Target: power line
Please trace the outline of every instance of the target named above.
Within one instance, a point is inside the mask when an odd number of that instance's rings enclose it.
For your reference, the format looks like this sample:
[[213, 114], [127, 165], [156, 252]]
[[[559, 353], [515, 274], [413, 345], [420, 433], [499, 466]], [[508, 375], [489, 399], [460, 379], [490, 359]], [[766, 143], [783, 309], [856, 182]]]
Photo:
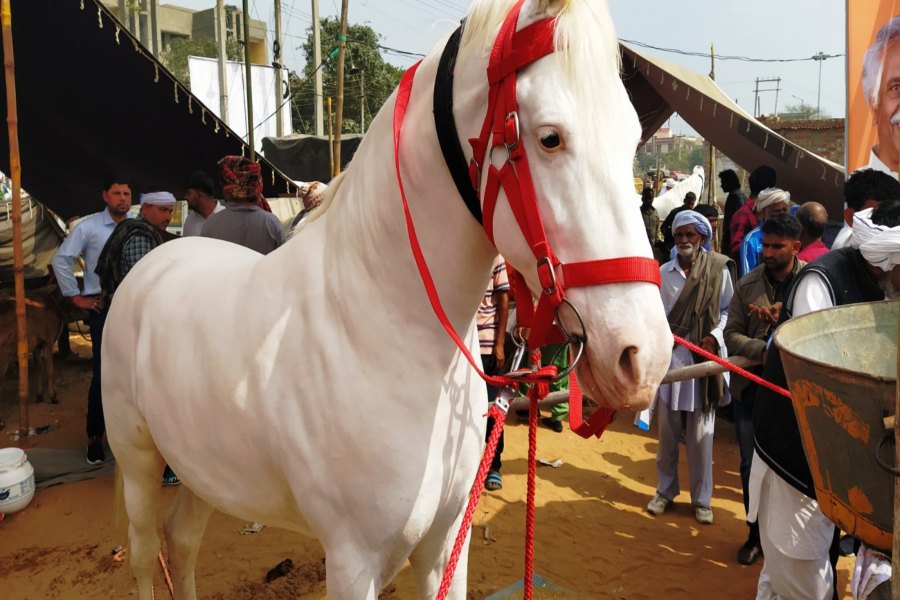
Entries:
[[[803, 58], [789, 58], [767, 59], [757, 58], [735, 55], [721, 55], [715, 54], [714, 58], [718, 60], [736, 60], [748, 62], [783, 63], [813, 61], [818, 61], [833, 58], [843, 57], [845, 54], [836, 54], [826, 55], [821, 52], [814, 56]], [[621, 42], [645, 48], [671, 53], [687, 56], [701, 57], [706, 59], [710, 58], [710, 53], [706, 52], [688, 51], [672, 48], [659, 47], [637, 41], [624, 39], [620, 39]]]

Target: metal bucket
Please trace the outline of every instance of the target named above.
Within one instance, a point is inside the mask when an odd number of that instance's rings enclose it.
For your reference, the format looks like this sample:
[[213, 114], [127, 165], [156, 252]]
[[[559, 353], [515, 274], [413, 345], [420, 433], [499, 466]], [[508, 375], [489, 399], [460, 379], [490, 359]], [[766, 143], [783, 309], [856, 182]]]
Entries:
[[[883, 417], [894, 414], [899, 302], [877, 302], [832, 308], [793, 318], [779, 327], [774, 340], [780, 349], [795, 412], [821, 511], [842, 529], [875, 548], [890, 551], [892, 544], [893, 518], [893, 477], [876, 464], [876, 450], [885, 433]], [[893, 444], [883, 449], [882, 462], [893, 464]]]

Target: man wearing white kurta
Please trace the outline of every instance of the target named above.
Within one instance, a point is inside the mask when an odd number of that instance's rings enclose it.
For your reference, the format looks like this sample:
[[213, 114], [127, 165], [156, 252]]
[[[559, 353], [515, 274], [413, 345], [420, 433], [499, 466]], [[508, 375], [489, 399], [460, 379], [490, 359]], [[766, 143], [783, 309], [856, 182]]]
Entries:
[[[712, 230], [707, 219], [695, 211], [689, 210], [678, 214], [673, 223], [676, 257], [661, 266], [661, 291], [663, 303], [674, 333], [714, 353], [725, 350], [723, 332], [733, 291], [733, 284], [728, 266], [731, 262], [728, 257], [708, 250]], [[660, 387], [658, 398], [659, 440], [657, 456], [658, 489], [646, 508], [651, 514], [660, 515], [665, 511], [679, 493], [678, 468], [680, 440], [684, 440], [688, 457], [691, 499], [697, 521], [706, 524], [712, 523], [713, 515], [710, 506], [712, 490], [712, 456], [715, 410], [723, 394], [722, 377], [718, 376], [665, 384]], [[677, 344], [673, 350], [670, 368], [695, 364], [692, 352]]]
[[[834, 589], [834, 577], [828, 551], [835, 538], [835, 527], [819, 510], [790, 401], [761, 388], [756, 400], [754, 426], [756, 446], [750, 476], [750, 505], [748, 519], [758, 519], [765, 562], [758, 583], [757, 600], [776, 600], [787, 598], [831, 599]], [[900, 203], [893, 201], [854, 214], [853, 233], [848, 247], [822, 256], [799, 274], [784, 309], [787, 318], [834, 306], [883, 299], [895, 265], [900, 262], [900, 227], [890, 227], [900, 223]], [[762, 378], [783, 386], [785, 379], [778, 350], [771, 344]], [[871, 218], [874, 210], [879, 210], [874, 219], [882, 225], [875, 224]]]

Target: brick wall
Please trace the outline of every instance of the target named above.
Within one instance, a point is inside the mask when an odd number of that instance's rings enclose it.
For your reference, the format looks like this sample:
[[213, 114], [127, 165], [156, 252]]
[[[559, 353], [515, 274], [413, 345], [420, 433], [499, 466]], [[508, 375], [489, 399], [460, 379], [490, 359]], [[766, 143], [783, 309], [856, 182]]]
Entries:
[[761, 117], [757, 119], [774, 131], [796, 144], [839, 165], [844, 165], [844, 119], [840, 118], [809, 120], [787, 120], [771, 117]]

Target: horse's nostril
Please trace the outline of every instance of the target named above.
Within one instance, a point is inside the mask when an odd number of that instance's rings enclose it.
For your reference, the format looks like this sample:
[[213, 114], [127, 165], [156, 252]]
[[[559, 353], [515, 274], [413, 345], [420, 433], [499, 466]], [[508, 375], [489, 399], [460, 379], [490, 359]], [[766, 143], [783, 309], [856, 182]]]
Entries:
[[624, 349], [619, 358], [618, 364], [624, 379], [630, 383], [635, 383], [638, 381], [637, 374], [635, 371], [635, 356], [638, 352], [638, 348], [635, 346], [629, 346]]

